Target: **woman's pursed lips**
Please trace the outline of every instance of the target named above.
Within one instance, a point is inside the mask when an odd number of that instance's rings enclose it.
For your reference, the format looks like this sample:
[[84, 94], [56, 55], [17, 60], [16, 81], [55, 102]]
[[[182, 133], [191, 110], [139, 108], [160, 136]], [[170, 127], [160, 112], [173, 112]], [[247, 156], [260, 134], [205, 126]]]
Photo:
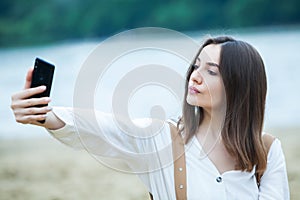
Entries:
[[189, 88], [188, 88], [190, 93], [195, 94], [200, 93], [200, 92], [197, 88], [193, 86], [189, 86]]

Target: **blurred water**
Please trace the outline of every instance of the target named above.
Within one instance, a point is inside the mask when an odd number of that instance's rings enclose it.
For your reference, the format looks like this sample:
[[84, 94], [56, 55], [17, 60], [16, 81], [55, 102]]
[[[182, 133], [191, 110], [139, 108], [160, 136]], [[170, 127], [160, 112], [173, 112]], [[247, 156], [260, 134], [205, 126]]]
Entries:
[[[47, 135], [43, 129], [29, 125], [17, 124], [14, 120], [13, 115], [10, 109], [10, 95], [23, 88], [25, 76], [29, 66], [32, 66], [35, 57], [40, 57], [53, 62], [56, 66], [53, 88], [51, 93], [52, 99], [51, 105], [68, 106], [72, 106], [73, 102], [73, 93], [75, 81], [82, 64], [92, 50], [98, 45], [100, 41], [86, 41], [82, 42], [73, 42], [32, 48], [0, 49], [0, 59], [1, 63], [0, 70], [1, 81], [0, 88], [0, 126], [1, 128], [0, 137], [34, 137]], [[300, 80], [298, 76], [300, 73], [300, 69], [299, 65], [300, 61], [300, 30], [286, 31], [283, 30], [274, 32], [234, 33], [233, 36], [239, 39], [245, 40], [256, 47], [263, 57], [266, 67], [268, 79], [268, 89], [265, 128], [287, 127], [299, 126], [300, 118], [299, 114], [300, 112], [300, 91], [299, 93]], [[179, 105], [173, 102], [168, 98], [163, 97], [159, 99], [162, 105], [169, 105], [178, 107]], [[187, 66], [182, 62], [177, 71], [184, 76]], [[144, 101], [150, 104], [148, 96], [143, 99], [140, 94], [137, 99], [137, 105]], [[202, 33], [193, 33], [193, 38], [197, 41], [202, 41]], [[168, 114], [173, 116], [178, 114], [176, 110], [166, 109]], [[148, 108], [142, 109], [139, 107], [136, 112], [141, 111], [137, 116], [143, 115]], [[153, 92], [153, 87], [150, 93], [154, 95], [159, 94], [159, 92]], [[105, 101], [109, 101], [108, 97]], [[132, 105], [132, 102], [128, 104]]]

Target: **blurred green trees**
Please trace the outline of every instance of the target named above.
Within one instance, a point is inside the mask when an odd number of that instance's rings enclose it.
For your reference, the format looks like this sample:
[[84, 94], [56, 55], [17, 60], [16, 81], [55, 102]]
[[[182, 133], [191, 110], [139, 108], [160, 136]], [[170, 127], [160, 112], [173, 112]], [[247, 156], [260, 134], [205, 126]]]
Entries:
[[63, 40], [78, 39], [107, 36], [125, 30], [138, 27], [155, 26], [168, 28], [180, 31], [188, 31], [208, 29], [223, 29], [241, 27], [266, 26], [271, 25], [300, 24], [300, 0], [288, 0], [284, 1], [274, 0], [183, 0], [180, 1], [170, 0], [161, 1], [157, 0], [25, 0], [0, 0], [0, 46], [32, 45], [37, 44]]

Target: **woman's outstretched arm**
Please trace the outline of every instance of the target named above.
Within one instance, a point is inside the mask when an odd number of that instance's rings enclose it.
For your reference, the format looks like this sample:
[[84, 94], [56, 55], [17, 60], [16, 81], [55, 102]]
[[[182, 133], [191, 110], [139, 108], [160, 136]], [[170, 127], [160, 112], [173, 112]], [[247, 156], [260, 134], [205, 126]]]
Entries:
[[[124, 123], [120, 120], [122, 127], [117, 126], [115, 122], [115, 117], [111, 114], [90, 110], [71, 108], [57, 107], [51, 108], [48, 106], [40, 107], [36, 106], [50, 103], [50, 97], [34, 98], [29, 98], [34, 95], [43, 92], [46, 88], [42, 86], [34, 88], [30, 88], [32, 73], [32, 68], [27, 73], [25, 86], [23, 90], [12, 95], [12, 100], [11, 107], [14, 113], [16, 121], [20, 123], [37, 125], [46, 128], [56, 139], [69, 146], [76, 149], [85, 149], [94, 155], [108, 157], [115, 159], [126, 165], [131, 169], [137, 171], [143, 171], [160, 168], [161, 160], [157, 157], [159, 153], [170, 155], [170, 148], [165, 148], [170, 146], [171, 142], [171, 138], [169, 132], [169, 127], [167, 123], [155, 123], [164, 128], [149, 128], [151, 129], [136, 128], [135, 126]], [[140, 119], [135, 120], [137, 127], [144, 127], [152, 123], [152, 119]], [[37, 122], [45, 119], [45, 123]]]

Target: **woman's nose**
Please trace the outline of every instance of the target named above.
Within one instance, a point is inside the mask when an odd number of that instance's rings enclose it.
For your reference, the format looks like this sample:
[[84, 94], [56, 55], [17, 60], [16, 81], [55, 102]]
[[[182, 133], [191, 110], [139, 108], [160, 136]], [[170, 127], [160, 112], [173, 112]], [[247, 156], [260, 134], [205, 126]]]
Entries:
[[197, 84], [201, 84], [203, 80], [203, 78], [201, 72], [197, 69], [196, 71], [195, 69], [191, 75], [191, 80]]

